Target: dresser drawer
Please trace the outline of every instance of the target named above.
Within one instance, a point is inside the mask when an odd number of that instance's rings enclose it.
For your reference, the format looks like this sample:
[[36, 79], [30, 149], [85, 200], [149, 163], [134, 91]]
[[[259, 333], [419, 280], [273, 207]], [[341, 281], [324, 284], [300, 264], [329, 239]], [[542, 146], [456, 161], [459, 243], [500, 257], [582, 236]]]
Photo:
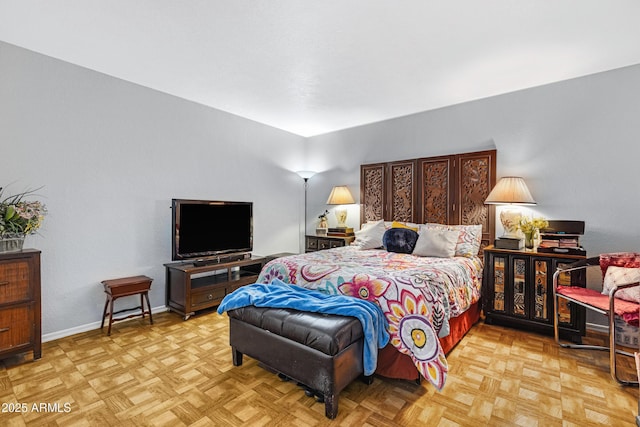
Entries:
[[0, 310], [0, 353], [8, 350], [12, 350], [22, 346], [29, 346], [32, 342], [33, 338], [32, 334], [34, 330], [34, 326], [33, 311], [30, 306], [20, 306]]
[[327, 239], [320, 238], [319, 240], [318, 238], [318, 250], [322, 250], [329, 249], [331, 244], [331, 240]]
[[0, 263], [0, 304], [10, 303], [14, 302], [31, 300], [31, 289], [29, 281], [29, 263], [26, 261], [19, 261], [15, 262], [10, 262]]
[[329, 243], [330, 248], [340, 247], [345, 246], [345, 240], [341, 239], [339, 240], [335, 239], [337, 240], [331, 240]]
[[307, 235], [306, 240], [306, 250], [308, 250], [313, 251], [318, 250], [318, 239], [314, 237], [308, 237]]
[[191, 310], [198, 310], [198, 307], [201, 306], [205, 308], [214, 305], [219, 304], [224, 297], [226, 293], [225, 287], [221, 287], [204, 292], [192, 293], [191, 298]]

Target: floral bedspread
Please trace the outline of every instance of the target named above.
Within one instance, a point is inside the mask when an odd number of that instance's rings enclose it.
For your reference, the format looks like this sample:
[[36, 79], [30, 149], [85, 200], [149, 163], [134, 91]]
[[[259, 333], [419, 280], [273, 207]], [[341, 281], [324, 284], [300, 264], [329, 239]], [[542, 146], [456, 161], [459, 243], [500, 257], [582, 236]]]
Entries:
[[446, 359], [438, 338], [449, 334], [449, 318], [458, 316], [479, 300], [482, 280], [482, 260], [477, 257], [434, 258], [387, 252], [383, 250], [362, 250], [352, 247], [340, 247], [332, 249], [281, 258], [269, 262], [262, 270], [258, 279], [258, 283], [270, 283], [275, 277], [285, 282], [331, 294], [341, 294], [376, 302], [385, 314], [392, 343], [400, 352], [410, 356], [419, 372], [439, 390], [444, 386], [448, 369]]

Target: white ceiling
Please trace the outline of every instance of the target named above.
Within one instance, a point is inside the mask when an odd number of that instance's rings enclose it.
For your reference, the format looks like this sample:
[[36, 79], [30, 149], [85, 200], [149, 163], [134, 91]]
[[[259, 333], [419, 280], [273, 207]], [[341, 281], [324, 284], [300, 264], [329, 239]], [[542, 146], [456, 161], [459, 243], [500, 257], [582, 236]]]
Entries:
[[403, 1], [353, 0], [0, 0], [0, 40], [81, 66], [305, 136], [310, 136], [640, 63], [640, 0], [407, 0]]

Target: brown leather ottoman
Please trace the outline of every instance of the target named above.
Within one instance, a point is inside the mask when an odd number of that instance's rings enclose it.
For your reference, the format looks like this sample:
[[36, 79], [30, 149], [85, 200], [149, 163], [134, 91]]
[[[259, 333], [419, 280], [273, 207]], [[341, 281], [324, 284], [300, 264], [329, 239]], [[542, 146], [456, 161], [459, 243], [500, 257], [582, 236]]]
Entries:
[[[275, 371], [323, 394], [325, 405], [325, 415], [331, 419], [336, 417], [338, 410], [338, 394], [352, 381], [363, 374], [363, 353], [364, 337], [361, 322], [353, 317], [306, 312], [291, 309], [248, 306], [227, 312], [230, 319], [230, 341], [234, 366], [241, 366], [243, 353], [250, 356]], [[365, 382], [370, 384], [373, 377], [364, 377]]]

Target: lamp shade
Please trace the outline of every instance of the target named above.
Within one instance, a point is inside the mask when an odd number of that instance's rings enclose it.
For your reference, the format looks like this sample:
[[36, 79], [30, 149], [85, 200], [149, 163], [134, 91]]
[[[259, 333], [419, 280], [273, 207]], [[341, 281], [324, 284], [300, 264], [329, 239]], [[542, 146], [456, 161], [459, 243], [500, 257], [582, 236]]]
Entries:
[[350, 191], [347, 186], [335, 186], [332, 190], [327, 201], [327, 205], [338, 205], [351, 204], [356, 203]]
[[499, 205], [504, 204], [531, 205], [535, 205], [536, 203], [531, 194], [523, 178], [519, 177], [503, 177], [500, 180], [492, 190], [485, 201], [485, 204]]

